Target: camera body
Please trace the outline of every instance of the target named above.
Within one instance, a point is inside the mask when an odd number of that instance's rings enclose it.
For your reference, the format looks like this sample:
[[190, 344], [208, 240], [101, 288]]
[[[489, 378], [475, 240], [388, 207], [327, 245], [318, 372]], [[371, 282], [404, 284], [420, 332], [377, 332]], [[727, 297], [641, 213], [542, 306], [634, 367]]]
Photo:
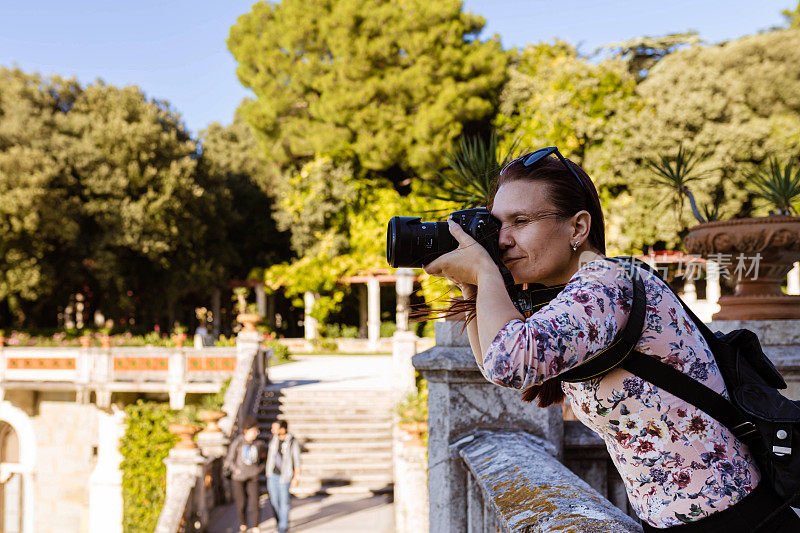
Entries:
[[[387, 258], [390, 266], [419, 268], [444, 254], [456, 249], [459, 244], [450, 233], [446, 222], [423, 222], [420, 217], [406, 217], [394, 216], [389, 222], [387, 232]], [[485, 208], [471, 208], [452, 212], [449, 216], [481, 245], [487, 250], [497, 265], [502, 264], [499, 246], [499, 234], [501, 223]]]

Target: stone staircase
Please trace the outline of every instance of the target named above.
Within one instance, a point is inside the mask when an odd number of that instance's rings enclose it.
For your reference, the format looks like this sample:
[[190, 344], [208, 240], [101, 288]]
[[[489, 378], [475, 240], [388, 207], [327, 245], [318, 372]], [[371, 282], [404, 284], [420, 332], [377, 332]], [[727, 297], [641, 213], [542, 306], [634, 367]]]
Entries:
[[390, 391], [327, 389], [296, 387], [281, 388], [274, 384], [264, 389], [259, 402], [258, 415], [262, 438], [269, 440], [271, 423], [276, 420], [287, 420], [290, 431], [301, 443], [301, 482], [292, 492], [299, 496], [320, 493], [375, 492], [391, 491], [393, 483], [392, 460], [392, 400]]

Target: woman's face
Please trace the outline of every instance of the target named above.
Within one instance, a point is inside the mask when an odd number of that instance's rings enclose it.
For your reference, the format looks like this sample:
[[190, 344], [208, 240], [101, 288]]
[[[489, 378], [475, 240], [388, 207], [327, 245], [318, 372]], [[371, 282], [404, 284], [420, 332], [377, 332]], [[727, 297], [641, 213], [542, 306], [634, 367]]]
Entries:
[[539, 283], [550, 286], [565, 283], [569, 280], [574, 272], [572, 268], [574, 257], [570, 240], [574, 234], [574, 227], [570, 219], [554, 216], [556, 210], [547, 197], [547, 183], [524, 180], [515, 180], [504, 184], [499, 188], [494, 198], [492, 213], [502, 224], [499, 239], [503, 262], [509, 269], [516, 283]]

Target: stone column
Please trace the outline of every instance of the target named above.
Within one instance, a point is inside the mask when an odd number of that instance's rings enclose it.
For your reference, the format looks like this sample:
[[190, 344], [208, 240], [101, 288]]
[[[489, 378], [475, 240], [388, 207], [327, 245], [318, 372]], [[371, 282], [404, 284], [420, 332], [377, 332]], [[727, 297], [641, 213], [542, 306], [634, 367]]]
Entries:
[[368, 346], [370, 351], [377, 351], [379, 346], [380, 336], [380, 286], [378, 278], [374, 277], [370, 277], [367, 282], [368, 304]]
[[121, 486], [122, 474], [119, 467], [123, 457], [119, 452], [119, 441], [124, 433], [124, 411], [112, 406], [112, 413], [98, 411], [98, 451], [97, 462], [90, 476], [89, 513], [89, 533], [122, 533], [123, 503]]
[[436, 346], [415, 356], [412, 361], [415, 368], [423, 373], [428, 382], [429, 435], [428, 456], [428, 484], [430, 533], [441, 533], [455, 531], [467, 531], [467, 479], [464, 463], [450, 447], [463, 435], [476, 429], [496, 430], [501, 429], [523, 430], [552, 442], [560, 459], [563, 448], [563, 422], [560, 405], [542, 409], [532, 403], [522, 403], [519, 391], [500, 387], [486, 381], [480, 372], [470, 348], [466, 332], [460, 333], [462, 322], [435, 322], [436, 334]]
[[255, 285], [254, 291], [256, 299], [257, 313], [263, 317], [267, 316], [267, 309], [266, 294], [263, 283], [259, 283]]
[[175, 410], [182, 409], [185, 405], [185, 389], [184, 385], [186, 374], [186, 358], [183, 349], [175, 349], [170, 353], [168, 365], [169, 393], [170, 408]]
[[410, 296], [413, 291], [414, 274], [412, 269], [406, 268], [401, 268], [396, 271], [397, 280], [396, 285], [397, 302], [396, 311], [396, 331], [408, 331], [409, 325]]
[[684, 284], [684, 288], [682, 298], [687, 304], [694, 304], [697, 300], [696, 286], [695, 285], [694, 280], [690, 278], [686, 278]]
[[217, 287], [212, 294], [212, 334], [215, 339], [219, 337], [221, 329], [221, 291]]
[[706, 299], [709, 305], [717, 305], [721, 294], [720, 281], [720, 266], [715, 262], [711, 261], [707, 261], [706, 264], [707, 279], [706, 292]]
[[[426, 483], [428, 464], [425, 448], [407, 444], [396, 437], [394, 445], [394, 495], [395, 529], [396, 533], [416, 533], [429, 531], [428, 520], [428, 494], [426, 488]], [[395, 433], [401, 432], [396, 427]]]
[[304, 313], [304, 335], [307, 342], [317, 338], [318, 321], [310, 315], [319, 296], [308, 290], [304, 295], [304, 302], [305, 306]]
[[792, 270], [788, 273], [787, 278], [787, 294], [792, 295], [800, 295], [800, 263], [795, 262]]
[[366, 338], [368, 334], [368, 307], [367, 286], [364, 284], [358, 283], [359, 309], [359, 337]]
[[205, 459], [197, 447], [189, 449], [176, 447], [170, 451], [168, 457], [163, 460], [166, 465], [166, 495], [155, 533], [171, 533], [178, 530], [181, 518], [191, 490], [196, 484], [198, 479], [202, 476]]

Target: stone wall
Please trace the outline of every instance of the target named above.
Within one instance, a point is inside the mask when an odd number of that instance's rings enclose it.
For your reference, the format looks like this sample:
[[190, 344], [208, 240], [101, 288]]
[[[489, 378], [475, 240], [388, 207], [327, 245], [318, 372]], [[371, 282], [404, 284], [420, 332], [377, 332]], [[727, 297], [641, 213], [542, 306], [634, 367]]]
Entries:
[[43, 533], [85, 532], [89, 530], [89, 481], [96, 459], [95, 454], [97, 439], [97, 406], [92, 404], [79, 404], [75, 402], [75, 393], [63, 392], [38, 392], [34, 414], [32, 418], [35, 429], [38, 455], [35, 472], [36, 532]]

